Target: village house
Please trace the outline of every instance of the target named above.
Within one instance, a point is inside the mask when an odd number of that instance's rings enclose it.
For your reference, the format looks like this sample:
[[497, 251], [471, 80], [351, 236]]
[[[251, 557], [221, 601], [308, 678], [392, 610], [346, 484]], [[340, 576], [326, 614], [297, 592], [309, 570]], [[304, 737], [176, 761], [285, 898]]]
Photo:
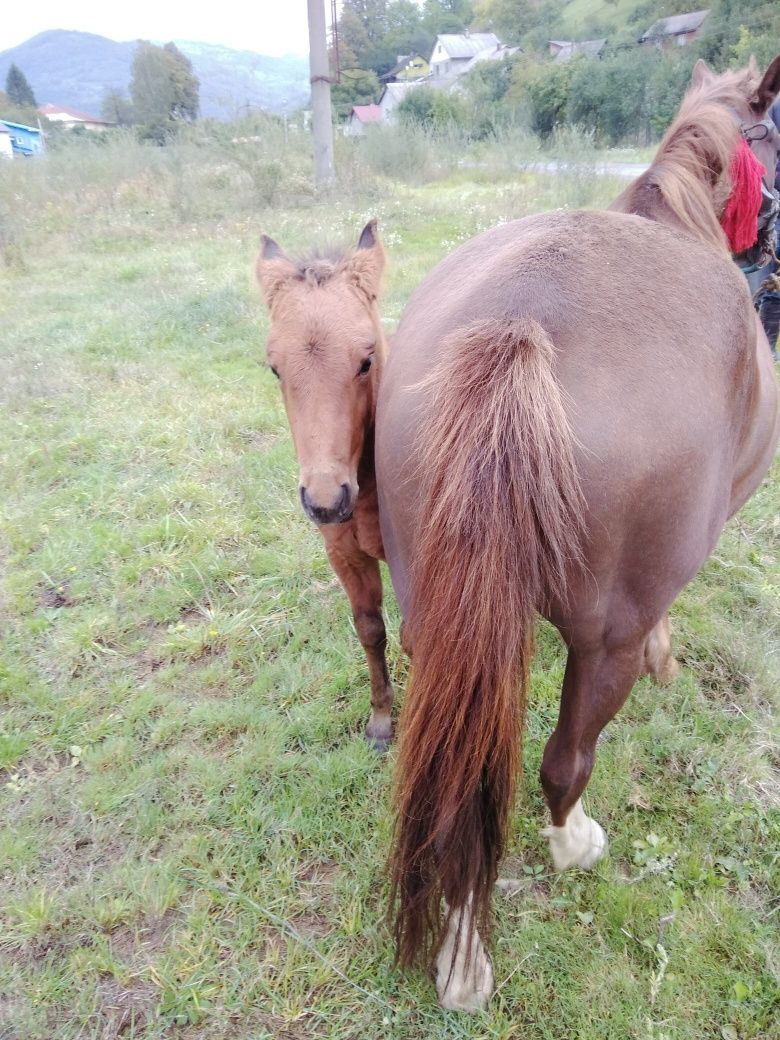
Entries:
[[380, 121], [384, 123], [392, 123], [395, 118], [394, 111], [409, 91], [429, 81], [424, 81], [388, 83], [383, 90], [378, 103], [380, 111]]
[[3, 123], [0, 123], [0, 158], [13, 158], [13, 152], [10, 131]]
[[437, 37], [430, 59], [430, 78], [432, 86], [442, 86], [452, 82], [466, 71], [466, 66], [481, 52], [492, 52], [503, 45], [494, 33], [465, 33], [458, 34], [442, 34]]
[[[42, 152], [44, 148], [43, 134], [40, 128], [35, 128], [5, 120], [0, 120], [0, 131], [3, 127], [7, 131], [10, 142], [12, 156], [21, 156], [26, 157], [33, 156]], [[7, 155], [6, 145], [0, 142], [0, 151]], [[5, 138], [5, 133], [0, 133], [0, 137]]]
[[57, 123], [70, 128], [80, 126], [86, 129], [98, 132], [113, 128], [116, 124], [65, 106], [48, 103], [38, 107], [38, 111], [53, 123]]
[[371, 104], [369, 105], [356, 105], [352, 107], [352, 111], [344, 132], [348, 136], [364, 136], [365, 132], [365, 127], [370, 124], [374, 124], [381, 121], [382, 113], [378, 104]]
[[385, 83], [398, 82], [409, 82], [422, 79], [430, 74], [430, 66], [427, 60], [418, 53], [412, 54], [398, 56], [396, 65], [383, 75], [379, 77], [381, 82]]
[[685, 46], [697, 38], [702, 25], [709, 14], [709, 10], [701, 10], [662, 18], [653, 23], [650, 27], [639, 39], [639, 43], [647, 47], [654, 47], [663, 50], [673, 46]]
[[607, 42], [606, 38], [592, 40], [574, 41], [549, 40], [548, 44], [550, 53], [556, 64], [566, 63], [574, 57], [579, 55], [600, 58]]

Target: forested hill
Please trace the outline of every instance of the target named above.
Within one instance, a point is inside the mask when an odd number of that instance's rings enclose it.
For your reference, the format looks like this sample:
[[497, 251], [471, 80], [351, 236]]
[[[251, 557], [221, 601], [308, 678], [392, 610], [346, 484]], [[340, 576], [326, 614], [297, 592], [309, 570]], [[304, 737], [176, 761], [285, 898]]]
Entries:
[[[51, 30], [37, 35], [16, 47], [0, 52], [0, 85], [4, 80], [12, 62], [23, 71], [39, 103], [58, 103], [94, 114], [100, 113], [103, 96], [112, 88], [126, 92], [130, 81], [130, 69], [136, 42], [118, 42], [94, 34], [63, 30]], [[200, 112], [205, 116], [232, 118], [250, 106], [281, 112], [306, 104], [308, 97], [307, 59], [302, 56], [271, 57], [211, 44], [176, 41], [178, 48], [191, 60], [200, 83]]]

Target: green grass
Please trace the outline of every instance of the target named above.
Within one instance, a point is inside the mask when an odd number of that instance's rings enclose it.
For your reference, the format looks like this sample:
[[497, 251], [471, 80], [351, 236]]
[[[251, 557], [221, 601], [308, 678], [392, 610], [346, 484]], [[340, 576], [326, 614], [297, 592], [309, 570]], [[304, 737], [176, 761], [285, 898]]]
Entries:
[[[586, 802], [610, 833], [611, 855], [592, 872], [554, 876], [540, 829], [545, 820], [536, 771], [555, 716], [565, 656], [552, 630], [540, 629], [526, 744], [524, 781], [503, 873], [518, 884], [495, 899], [497, 995], [486, 1013], [469, 1019], [440, 1011], [429, 978], [395, 972], [384, 916], [393, 755], [378, 759], [362, 741], [369, 683], [346, 605], [316, 535], [296, 504], [296, 466], [276, 385], [262, 365], [266, 320], [251, 281], [253, 257], [261, 228], [294, 249], [318, 237], [353, 237], [377, 213], [392, 261], [382, 313], [394, 324], [416, 282], [452, 246], [497, 221], [551, 206], [605, 203], [617, 185], [579, 175], [554, 177], [467, 170], [417, 187], [378, 179], [330, 200], [298, 195], [252, 211], [245, 196], [193, 195], [187, 214], [137, 167], [126, 176], [149, 187], [142, 205], [123, 183], [95, 177], [91, 219], [76, 219], [55, 195], [67, 181], [28, 166], [30, 183], [17, 184], [16, 246], [0, 285], [3, 337], [0, 343], [0, 626], [0, 1036], [3, 1040], [332, 1038], [598, 1040], [778, 1037], [780, 782], [771, 710], [778, 683], [777, 482], [766, 484], [724, 535], [714, 557], [673, 609], [675, 646], [684, 665], [680, 679], [663, 692], [643, 679], [604, 741]], [[391, 667], [401, 692], [407, 668], [397, 642], [397, 609], [388, 590]], [[194, 167], [186, 176], [212, 186], [230, 172]]]

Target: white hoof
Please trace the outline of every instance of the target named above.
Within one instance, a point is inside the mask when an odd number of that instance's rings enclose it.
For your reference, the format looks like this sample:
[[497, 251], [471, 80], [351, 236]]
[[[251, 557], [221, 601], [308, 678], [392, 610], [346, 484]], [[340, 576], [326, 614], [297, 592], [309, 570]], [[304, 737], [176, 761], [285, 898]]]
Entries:
[[[436, 960], [436, 987], [441, 1006], [446, 1009], [472, 1012], [482, 1010], [487, 1006], [494, 989], [494, 978], [491, 962], [475, 929], [470, 945], [468, 939], [471, 928], [471, 917], [469, 909], [459, 912], [450, 912], [448, 919], [448, 930]], [[455, 953], [457, 934], [460, 926], [460, 940]]]
[[571, 809], [563, 827], [551, 826], [544, 829], [543, 833], [549, 840], [551, 854], [556, 870], [560, 871], [573, 867], [589, 869], [602, 857], [607, 847], [607, 839], [605, 831], [596, 821], [586, 815], [582, 807], [580, 799]]

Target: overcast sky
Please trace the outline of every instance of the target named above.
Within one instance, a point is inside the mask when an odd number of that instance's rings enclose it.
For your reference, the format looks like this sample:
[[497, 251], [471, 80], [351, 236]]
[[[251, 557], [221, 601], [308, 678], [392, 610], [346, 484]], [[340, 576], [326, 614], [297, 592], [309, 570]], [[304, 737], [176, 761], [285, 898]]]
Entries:
[[40, 0], [30, 3], [6, 3], [0, 23], [0, 51], [16, 46], [42, 31], [53, 29], [67, 29], [94, 33], [119, 41], [131, 41], [139, 38], [162, 42], [174, 39], [220, 44], [269, 55], [304, 54], [308, 51], [306, 0], [221, 0], [217, 3], [198, 4], [196, 0], [130, 0], [124, 3], [111, 3], [104, 0], [57, 0]]

